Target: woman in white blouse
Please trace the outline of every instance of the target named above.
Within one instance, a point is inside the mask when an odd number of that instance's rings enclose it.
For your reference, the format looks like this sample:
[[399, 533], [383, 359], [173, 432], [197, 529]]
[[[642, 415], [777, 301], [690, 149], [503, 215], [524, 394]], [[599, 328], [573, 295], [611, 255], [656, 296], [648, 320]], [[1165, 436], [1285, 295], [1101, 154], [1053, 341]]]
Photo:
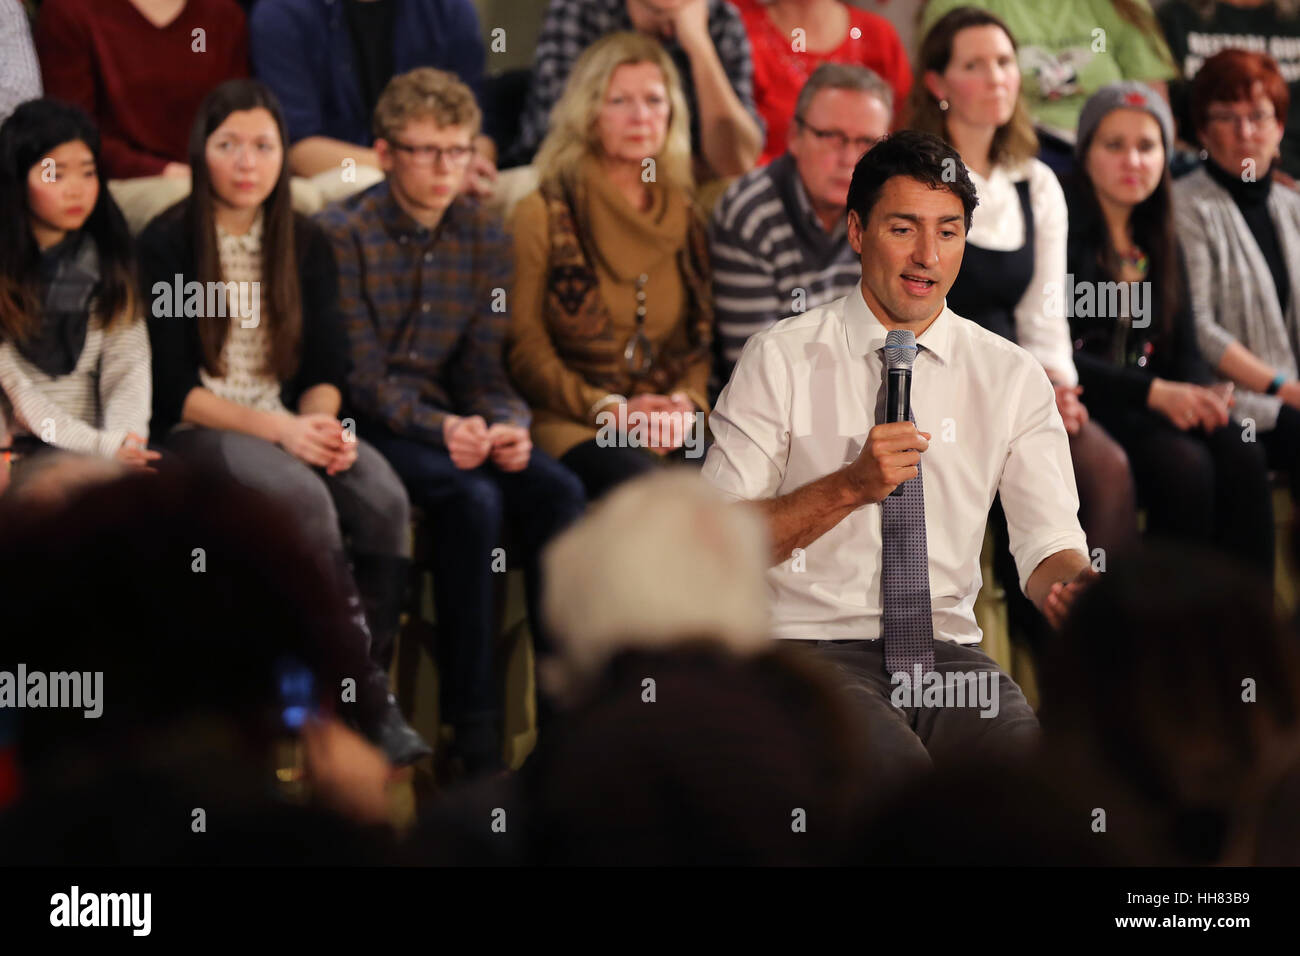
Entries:
[[[1031, 121], [1021, 99], [1015, 40], [1000, 19], [985, 11], [967, 7], [952, 11], [935, 23], [922, 42], [919, 61], [924, 76], [913, 88], [910, 106], [911, 126], [944, 138], [960, 153], [979, 194], [960, 273], [945, 302], [951, 310], [1024, 347], [1042, 364], [1056, 391], [1058, 410], [1068, 435], [1080, 502], [1080, 518], [1092, 549], [1101, 548], [1106, 555], [1129, 548], [1136, 539], [1136, 494], [1128, 460], [1121, 446], [1090, 418], [1081, 401], [1064, 301], [1068, 220], [1064, 193], [1052, 170], [1035, 158], [1038, 146]], [[992, 521], [1002, 543], [1006, 540], [1000, 506], [995, 505]], [[1000, 576], [1011, 567], [1005, 544], [996, 558]], [[1008, 588], [1014, 618], [1027, 604], [1017, 609], [1015, 587]], [[1025, 626], [1038, 627], [1032, 616], [1024, 619]]]

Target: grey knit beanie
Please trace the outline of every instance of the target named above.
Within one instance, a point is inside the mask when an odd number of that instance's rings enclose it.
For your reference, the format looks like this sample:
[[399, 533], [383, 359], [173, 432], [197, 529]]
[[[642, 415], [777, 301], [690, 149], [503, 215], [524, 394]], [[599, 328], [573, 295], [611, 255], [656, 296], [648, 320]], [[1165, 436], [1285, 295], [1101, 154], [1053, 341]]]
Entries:
[[1167, 159], [1172, 156], [1174, 137], [1173, 119], [1169, 108], [1161, 96], [1146, 85], [1136, 81], [1124, 81], [1106, 85], [1091, 96], [1081, 110], [1077, 129], [1076, 156], [1082, 159], [1100, 122], [1114, 109], [1126, 108], [1144, 111], [1155, 118], [1160, 125], [1165, 153]]

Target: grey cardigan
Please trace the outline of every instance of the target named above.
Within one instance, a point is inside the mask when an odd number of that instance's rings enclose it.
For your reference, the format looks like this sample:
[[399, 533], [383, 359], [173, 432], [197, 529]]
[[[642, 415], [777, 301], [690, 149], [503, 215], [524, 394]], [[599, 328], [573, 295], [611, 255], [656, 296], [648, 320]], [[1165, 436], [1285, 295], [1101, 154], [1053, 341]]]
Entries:
[[[1176, 230], [1187, 262], [1197, 339], [1205, 359], [1215, 371], [1227, 347], [1235, 340], [1266, 363], [1293, 378], [1297, 376], [1297, 302], [1300, 298], [1300, 194], [1273, 184], [1266, 204], [1276, 230], [1292, 288], [1285, 317], [1282, 313], [1270, 270], [1233, 198], [1201, 168], [1174, 182]], [[1252, 418], [1260, 432], [1275, 429], [1281, 402], [1279, 398], [1238, 388], [1233, 416], [1239, 420]]]

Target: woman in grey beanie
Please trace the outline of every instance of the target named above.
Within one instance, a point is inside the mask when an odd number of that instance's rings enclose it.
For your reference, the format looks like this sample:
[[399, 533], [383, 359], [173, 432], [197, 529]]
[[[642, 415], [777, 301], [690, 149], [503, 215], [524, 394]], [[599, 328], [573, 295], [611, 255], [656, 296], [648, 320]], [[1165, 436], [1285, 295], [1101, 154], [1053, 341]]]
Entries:
[[1126, 81], [1102, 88], [1088, 100], [1081, 112], [1075, 177], [1067, 189], [1070, 212], [1065, 303], [1075, 347], [1075, 359], [1089, 412], [1125, 447], [1148, 516], [1147, 533], [1211, 544], [1255, 567], [1271, 585], [1272, 515], [1264, 455], [1258, 443], [1242, 441], [1241, 424], [1230, 419], [1231, 386], [1216, 386], [1197, 345], [1186, 271], [1174, 236], [1172, 184], [1167, 160], [1173, 147], [1173, 124], [1164, 100], [1144, 85]]

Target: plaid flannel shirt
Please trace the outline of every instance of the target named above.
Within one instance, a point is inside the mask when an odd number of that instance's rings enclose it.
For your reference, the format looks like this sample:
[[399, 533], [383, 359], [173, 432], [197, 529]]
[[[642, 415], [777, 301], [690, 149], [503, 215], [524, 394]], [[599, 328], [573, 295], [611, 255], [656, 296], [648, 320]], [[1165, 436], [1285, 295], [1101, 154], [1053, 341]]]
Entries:
[[[571, 71], [580, 54], [595, 41], [610, 32], [634, 29], [627, 8], [627, 0], [552, 0], [545, 15], [534, 58], [532, 76], [522, 117], [519, 138], [503, 166], [529, 162], [546, 134], [551, 109], [560, 98]], [[721, 64], [739, 100], [763, 133], [765, 125], [755, 106], [750, 42], [738, 11], [724, 0], [708, 0], [708, 29]], [[690, 111], [692, 141], [695, 152], [699, 152], [699, 122], [689, 61], [681, 47], [671, 40], [663, 43], [679, 71]]]
[[456, 197], [432, 232], [416, 222], [394, 201], [386, 181], [323, 210], [316, 218], [331, 240], [338, 263], [340, 308], [348, 335], [352, 366], [348, 379], [349, 399], [359, 418], [384, 427], [397, 435], [444, 447], [443, 424], [448, 415], [481, 415], [489, 424], [506, 423], [529, 427], [530, 410], [510, 384], [503, 362], [503, 343], [510, 321], [505, 299], [513, 276], [513, 251], [499, 218], [468, 198]]

